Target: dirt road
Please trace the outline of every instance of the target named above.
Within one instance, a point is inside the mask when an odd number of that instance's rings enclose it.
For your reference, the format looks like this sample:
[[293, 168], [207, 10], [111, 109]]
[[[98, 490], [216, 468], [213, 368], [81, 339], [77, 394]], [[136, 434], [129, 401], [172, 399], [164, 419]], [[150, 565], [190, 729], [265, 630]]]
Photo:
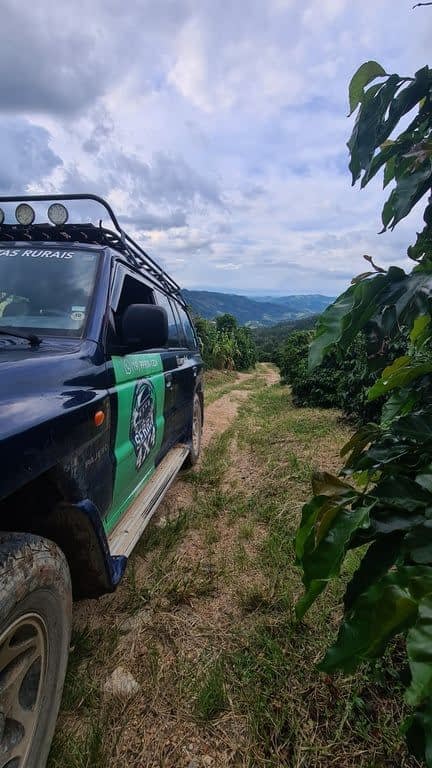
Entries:
[[[346, 676], [330, 687], [314, 665], [335, 636], [338, 614], [332, 589], [313, 608], [307, 622], [293, 623], [293, 607], [303, 588], [292, 545], [304, 502], [309, 498], [311, 469], [316, 466], [336, 471], [340, 465], [339, 450], [351, 434], [337, 411], [297, 408], [292, 404], [287, 387], [274, 386], [279, 376], [271, 366], [259, 365], [255, 374], [233, 375], [210, 371], [202, 455], [199, 465], [176, 481], [135, 550], [118, 591], [97, 601], [85, 601], [75, 607], [73, 641], [61, 712], [48, 768], [253, 768], [364, 768], [371, 765], [412, 768], [418, 764], [406, 757], [399, 730], [398, 697], [360, 673], [355, 677]], [[374, 702], [374, 726], [367, 732], [352, 705], [353, 693], [360, 691], [365, 700]]]

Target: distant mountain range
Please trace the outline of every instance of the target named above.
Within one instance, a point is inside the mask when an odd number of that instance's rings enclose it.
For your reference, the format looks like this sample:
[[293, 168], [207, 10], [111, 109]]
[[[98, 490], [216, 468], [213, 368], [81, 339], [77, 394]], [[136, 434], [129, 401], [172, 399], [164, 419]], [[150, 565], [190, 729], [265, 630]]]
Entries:
[[207, 319], [213, 319], [222, 314], [227, 313], [232, 314], [240, 324], [252, 327], [270, 326], [285, 320], [295, 320], [312, 315], [320, 314], [333, 300], [334, 298], [318, 294], [308, 295], [293, 295], [281, 297], [275, 297], [265, 296], [252, 298], [242, 295], [196, 290], [183, 290], [183, 295], [194, 312]]

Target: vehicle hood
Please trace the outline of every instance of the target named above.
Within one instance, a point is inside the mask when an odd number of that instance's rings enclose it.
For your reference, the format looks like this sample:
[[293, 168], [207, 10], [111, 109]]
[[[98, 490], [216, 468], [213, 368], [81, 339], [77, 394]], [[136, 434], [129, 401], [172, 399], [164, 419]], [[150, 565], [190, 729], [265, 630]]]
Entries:
[[44, 342], [37, 348], [19, 344], [0, 346], [0, 499], [70, 456], [94, 437], [94, 413], [102, 407], [106, 413], [106, 429], [109, 423], [109, 409], [106, 384], [106, 365], [101, 351], [95, 342]]
[[92, 342], [78, 343], [74, 341], [44, 342], [38, 347], [32, 347], [25, 341], [12, 344], [0, 343], [0, 441], [13, 434], [20, 433], [45, 421], [84, 404], [98, 397], [98, 391], [103, 384], [104, 367], [97, 363], [97, 345]]

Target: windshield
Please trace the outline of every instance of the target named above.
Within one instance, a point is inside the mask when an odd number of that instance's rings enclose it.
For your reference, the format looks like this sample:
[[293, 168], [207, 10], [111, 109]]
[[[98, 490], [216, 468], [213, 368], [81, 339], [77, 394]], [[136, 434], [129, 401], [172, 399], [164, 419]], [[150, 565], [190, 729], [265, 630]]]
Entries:
[[57, 335], [80, 336], [84, 328], [93, 291], [99, 254], [91, 251], [53, 247], [44, 249], [19, 247], [15, 248], [0, 246], [0, 327], [10, 327]]

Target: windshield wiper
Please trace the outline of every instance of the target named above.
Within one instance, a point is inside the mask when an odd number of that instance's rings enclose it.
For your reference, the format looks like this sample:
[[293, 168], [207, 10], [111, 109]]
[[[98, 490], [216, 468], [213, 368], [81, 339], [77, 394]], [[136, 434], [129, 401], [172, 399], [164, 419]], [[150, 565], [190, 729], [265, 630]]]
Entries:
[[30, 345], [35, 347], [40, 345], [42, 343], [42, 339], [35, 334], [18, 332], [12, 327], [8, 326], [2, 326], [0, 329], [0, 335], [8, 335], [23, 339], [29, 341]]

